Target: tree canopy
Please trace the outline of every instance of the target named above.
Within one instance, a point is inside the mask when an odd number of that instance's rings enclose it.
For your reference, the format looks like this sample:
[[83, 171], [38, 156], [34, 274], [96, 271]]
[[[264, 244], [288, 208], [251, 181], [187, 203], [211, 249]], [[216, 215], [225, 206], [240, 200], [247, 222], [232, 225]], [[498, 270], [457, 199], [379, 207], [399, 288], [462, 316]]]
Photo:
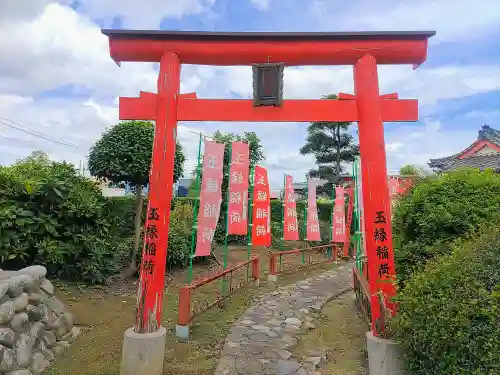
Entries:
[[[148, 121], [124, 121], [110, 128], [94, 145], [90, 150], [88, 166], [89, 170], [93, 176], [116, 183], [127, 183], [134, 186], [136, 195], [135, 226], [135, 237], [132, 251], [130, 269], [132, 275], [136, 269], [136, 253], [140, 243], [142, 203], [142, 188], [149, 183], [149, 174], [152, 158], [152, 152], [154, 137], [154, 125]], [[174, 184], [183, 174], [184, 163], [186, 159], [180, 144], [177, 141], [174, 165]]]
[[[359, 148], [355, 141], [353, 136], [348, 130], [351, 124], [350, 122], [313, 122], [308, 128], [308, 134], [306, 144], [299, 150], [302, 155], [310, 154], [314, 155], [318, 168], [309, 170], [308, 176], [324, 179], [330, 183], [326, 185], [330, 190], [333, 183], [339, 183], [341, 174], [343, 169], [343, 163], [354, 161], [355, 156], [359, 154]], [[337, 96], [333, 94], [322, 97], [325, 100], [336, 100]]]
[[[152, 156], [152, 151], [154, 136], [154, 125], [148, 121], [124, 121], [112, 127], [95, 143], [90, 152], [88, 166], [90, 172], [93, 176], [111, 181], [115, 183], [125, 182], [134, 185], [147, 186], [149, 178], [149, 172]], [[174, 171], [174, 182], [177, 182], [180, 177], [182, 177], [185, 158], [181, 145], [177, 142], [176, 149]]]
[[423, 169], [415, 165], [408, 164], [403, 166], [399, 169], [399, 174], [403, 176], [418, 176], [420, 177], [425, 175], [425, 173]]

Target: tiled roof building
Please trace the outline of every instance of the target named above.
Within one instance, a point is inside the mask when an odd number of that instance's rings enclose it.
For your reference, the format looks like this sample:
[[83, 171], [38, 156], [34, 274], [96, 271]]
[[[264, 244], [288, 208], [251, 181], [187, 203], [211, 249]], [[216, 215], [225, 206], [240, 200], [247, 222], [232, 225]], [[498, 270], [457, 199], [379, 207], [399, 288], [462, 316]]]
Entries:
[[500, 173], [500, 131], [492, 128], [484, 124], [478, 132], [478, 139], [467, 148], [459, 153], [449, 156], [437, 159], [431, 159], [428, 165], [436, 171], [441, 172], [465, 168], [492, 169]]

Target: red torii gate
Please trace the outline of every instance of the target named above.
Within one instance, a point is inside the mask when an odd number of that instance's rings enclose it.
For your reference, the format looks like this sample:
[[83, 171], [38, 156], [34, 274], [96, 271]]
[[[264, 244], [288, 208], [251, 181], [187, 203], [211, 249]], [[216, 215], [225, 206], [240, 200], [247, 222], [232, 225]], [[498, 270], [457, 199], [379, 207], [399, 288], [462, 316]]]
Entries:
[[[388, 298], [395, 295], [394, 285], [389, 282], [395, 275], [385, 150], [383, 122], [418, 121], [418, 100], [400, 100], [396, 94], [379, 95], [377, 64], [412, 64], [415, 68], [426, 60], [428, 40], [435, 32], [367, 32], [345, 33], [220, 33], [118, 30], [102, 30], [109, 38], [111, 58], [118, 63], [125, 61], [159, 62], [158, 94], [141, 92], [139, 98], [120, 98], [120, 120], [143, 119], [156, 121], [150, 181], [148, 213], [146, 224], [147, 232], [154, 235], [156, 252], [144, 247], [142, 259], [136, 332], [155, 332], [161, 324], [165, 269], [173, 180], [173, 171], [177, 125], [177, 121], [303, 122], [324, 121], [357, 122], [359, 130], [367, 254], [369, 267], [373, 324], [371, 329], [375, 332], [375, 323], [380, 316], [380, 309], [376, 293], [382, 291]], [[180, 95], [180, 63], [208, 65], [248, 65], [273, 62], [287, 66], [310, 65], [353, 65], [355, 95], [340, 93], [337, 100], [284, 100], [281, 106], [254, 107], [252, 100], [198, 99], [195, 93]]]

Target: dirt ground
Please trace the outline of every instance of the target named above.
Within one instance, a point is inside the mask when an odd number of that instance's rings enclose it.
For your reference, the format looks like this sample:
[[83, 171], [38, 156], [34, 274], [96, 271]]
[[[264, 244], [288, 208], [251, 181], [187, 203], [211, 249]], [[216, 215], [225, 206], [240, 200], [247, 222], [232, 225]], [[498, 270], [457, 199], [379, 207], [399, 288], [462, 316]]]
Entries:
[[[53, 365], [43, 374], [48, 375], [66, 375], [70, 374], [89, 375], [118, 375], [123, 335], [124, 331], [133, 324], [135, 315], [136, 282], [117, 275], [107, 286], [93, 287], [70, 284], [56, 284], [57, 296], [66, 303], [75, 317], [75, 324], [82, 326], [82, 333], [71, 347], [65, 353], [58, 357]], [[174, 375], [207, 375], [213, 372], [217, 364], [220, 350], [230, 327], [256, 299], [276, 286], [267, 284], [265, 276], [259, 288], [248, 285], [243, 290], [237, 291], [224, 304], [223, 308], [215, 307], [200, 315], [191, 326], [191, 339], [187, 344], [177, 341], [175, 334], [179, 288], [187, 282], [188, 270], [175, 270], [168, 274], [164, 302], [164, 318], [163, 325], [168, 331], [165, 359], [165, 374]], [[282, 267], [292, 270], [281, 277], [278, 285], [284, 285], [303, 279], [324, 269], [331, 268], [331, 264], [306, 265], [326, 260], [324, 255], [316, 253], [303, 259], [296, 255], [287, 256], [282, 262]], [[200, 306], [214, 299], [220, 288], [220, 282], [215, 281], [193, 292], [193, 305]], [[208, 261], [194, 266], [194, 278], [205, 276], [222, 267], [216, 261]], [[229, 257], [229, 264], [234, 264], [247, 259], [247, 248], [230, 248]], [[252, 249], [252, 255], [261, 255], [261, 274], [267, 275], [268, 261], [265, 249]], [[234, 274], [233, 285], [246, 280], [246, 267]], [[221, 253], [216, 251], [216, 259], [222, 259]]]

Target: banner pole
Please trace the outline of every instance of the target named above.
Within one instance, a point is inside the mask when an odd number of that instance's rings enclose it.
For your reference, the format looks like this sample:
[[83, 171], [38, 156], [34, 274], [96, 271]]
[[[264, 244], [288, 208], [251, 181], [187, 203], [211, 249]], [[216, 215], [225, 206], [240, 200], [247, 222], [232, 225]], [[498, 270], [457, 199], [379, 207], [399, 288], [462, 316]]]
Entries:
[[358, 196], [358, 192], [357, 169], [357, 159], [355, 159], [353, 165], [353, 177], [354, 189], [353, 193], [354, 197], [354, 214], [353, 212], [354, 218], [353, 222], [354, 224], [354, 233], [355, 237], [354, 239], [356, 251], [356, 268], [361, 271], [360, 267], [361, 263], [361, 256], [359, 238], [360, 234], [359, 233], [359, 217]]
[[[229, 161], [227, 177], [228, 185], [227, 183], [226, 201], [225, 224], [225, 232], [223, 252], [223, 268], [227, 270], [228, 262], [228, 232], [229, 210], [230, 188], [230, 182], [232, 159], [232, 143], [230, 143], [229, 148]], [[223, 277], [221, 287], [221, 295], [226, 297], [227, 291], [227, 277]]]
[[284, 248], [285, 242], [284, 238], [285, 226], [285, 209], [286, 189], [286, 174], [284, 174], [283, 183], [283, 195], [281, 203], [281, 217], [282, 229], [281, 238], [282, 246], [280, 247]]
[[[251, 256], [252, 240], [253, 226], [252, 219], [254, 203], [254, 172], [254, 167], [251, 167], [250, 170], [249, 187], [247, 207], [248, 207], [247, 212], [247, 220], [248, 224], [247, 237], [247, 260], [250, 260]], [[249, 265], [247, 265], [247, 281], [249, 276]]]
[[[308, 247], [307, 234], [307, 221], [308, 201], [308, 186], [307, 181], [306, 179], [305, 199], [303, 216], [304, 224], [304, 243], [306, 248]], [[305, 251], [303, 251], [302, 254], [302, 264], [306, 263], [305, 262]], [[298, 217], [298, 212], [297, 215]]]
[[[335, 210], [335, 196], [336, 192], [335, 191], [336, 185], [333, 181], [332, 183], [332, 197], [331, 195], [332, 202], [330, 220], [330, 242], [332, 246], [331, 249], [332, 253], [334, 251], [333, 236], [333, 218], [335, 213], [334, 208]], [[330, 257], [334, 255], [329, 253]], [[337, 255], [338, 254], [335, 254], [335, 260]]]
[[195, 198], [193, 210], [193, 221], [191, 241], [191, 247], [189, 264], [188, 279], [188, 284], [191, 284], [193, 277], [193, 259], [195, 255], [195, 249], [197, 237], [198, 221], [198, 215], [200, 196], [200, 179], [201, 157], [201, 149], [203, 136], [200, 132], [199, 136], [199, 140], [197, 160], [196, 174], [195, 185]]

